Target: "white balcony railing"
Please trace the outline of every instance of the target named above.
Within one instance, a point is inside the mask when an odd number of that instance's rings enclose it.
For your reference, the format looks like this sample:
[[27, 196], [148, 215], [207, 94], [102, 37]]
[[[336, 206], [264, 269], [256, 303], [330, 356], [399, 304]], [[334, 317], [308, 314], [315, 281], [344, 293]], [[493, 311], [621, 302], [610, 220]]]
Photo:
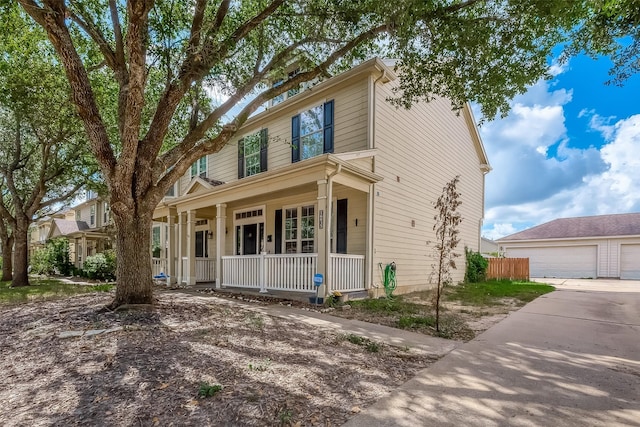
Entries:
[[168, 267], [166, 258], [152, 258], [152, 275], [157, 276], [161, 274], [159, 273], [163, 273], [168, 276], [168, 271], [167, 267]]
[[365, 255], [332, 254], [330, 256], [330, 266], [331, 290], [343, 292], [356, 291], [365, 290], [364, 270], [365, 260]]

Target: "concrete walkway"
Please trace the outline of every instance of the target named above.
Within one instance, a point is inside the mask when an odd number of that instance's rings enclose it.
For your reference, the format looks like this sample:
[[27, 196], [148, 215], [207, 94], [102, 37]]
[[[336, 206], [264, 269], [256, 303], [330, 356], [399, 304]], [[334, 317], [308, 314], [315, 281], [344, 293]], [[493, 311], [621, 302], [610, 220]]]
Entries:
[[346, 423], [347, 427], [408, 426], [640, 426], [640, 283], [627, 281], [607, 283], [588, 281], [561, 281], [557, 291], [539, 298], [470, 342], [459, 347], [392, 393]]

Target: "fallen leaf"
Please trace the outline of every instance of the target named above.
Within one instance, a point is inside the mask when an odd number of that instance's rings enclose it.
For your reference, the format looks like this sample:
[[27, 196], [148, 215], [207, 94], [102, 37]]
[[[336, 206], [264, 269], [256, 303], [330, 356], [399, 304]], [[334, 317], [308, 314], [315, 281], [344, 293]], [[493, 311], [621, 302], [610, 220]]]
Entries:
[[351, 412], [353, 413], [357, 413], [361, 412], [361, 408], [357, 406], [355, 406], [351, 408]]
[[158, 390], [162, 390], [168, 387], [169, 385], [169, 383], [162, 383], [155, 389]]

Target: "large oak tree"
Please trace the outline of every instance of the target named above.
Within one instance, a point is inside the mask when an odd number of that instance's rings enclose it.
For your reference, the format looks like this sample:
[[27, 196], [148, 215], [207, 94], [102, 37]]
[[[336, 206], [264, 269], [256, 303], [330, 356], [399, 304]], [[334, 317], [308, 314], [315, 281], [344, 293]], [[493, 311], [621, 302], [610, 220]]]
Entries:
[[[71, 88], [72, 98], [83, 121], [86, 134], [107, 185], [116, 232], [118, 286], [113, 306], [128, 303], [152, 303], [152, 288], [149, 243], [153, 210], [172, 184], [201, 156], [218, 151], [231, 139], [248, 117], [269, 99], [310, 80], [331, 75], [377, 53], [400, 59], [401, 83], [396, 101], [400, 107], [437, 95], [448, 96], [455, 108], [467, 101], [478, 102], [487, 118], [507, 111], [507, 101], [545, 74], [551, 49], [583, 18], [583, 1], [513, 0], [238, 0], [128, 0], [18, 0], [26, 12], [44, 28], [63, 65]], [[195, 105], [196, 87], [214, 87], [225, 95], [222, 101], [207, 108], [192, 108], [190, 125], [185, 125], [183, 114]], [[264, 83], [295, 60], [303, 71], [275, 88]], [[101, 96], [112, 89], [117, 93], [115, 105], [101, 104]], [[95, 78], [96, 72], [111, 79], [107, 85]]]

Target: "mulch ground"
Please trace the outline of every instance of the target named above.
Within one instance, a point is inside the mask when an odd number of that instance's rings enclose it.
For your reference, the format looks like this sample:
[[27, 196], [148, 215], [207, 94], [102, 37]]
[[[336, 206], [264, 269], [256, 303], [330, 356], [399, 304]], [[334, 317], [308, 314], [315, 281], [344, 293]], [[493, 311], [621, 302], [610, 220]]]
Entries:
[[[341, 335], [284, 319], [267, 316], [243, 307], [217, 303], [215, 297], [202, 301], [180, 295], [160, 294], [153, 312], [99, 312], [112, 299], [112, 295], [102, 293], [71, 297], [59, 300], [0, 307], [0, 409], [0, 426], [76, 425], [99, 426], [278, 426], [336, 426], [375, 402], [434, 361], [434, 356], [383, 345], [370, 347], [354, 344]], [[61, 338], [61, 332], [113, 329], [117, 330], [92, 336]], [[222, 389], [209, 398], [198, 393], [203, 385], [221, 385]]]

